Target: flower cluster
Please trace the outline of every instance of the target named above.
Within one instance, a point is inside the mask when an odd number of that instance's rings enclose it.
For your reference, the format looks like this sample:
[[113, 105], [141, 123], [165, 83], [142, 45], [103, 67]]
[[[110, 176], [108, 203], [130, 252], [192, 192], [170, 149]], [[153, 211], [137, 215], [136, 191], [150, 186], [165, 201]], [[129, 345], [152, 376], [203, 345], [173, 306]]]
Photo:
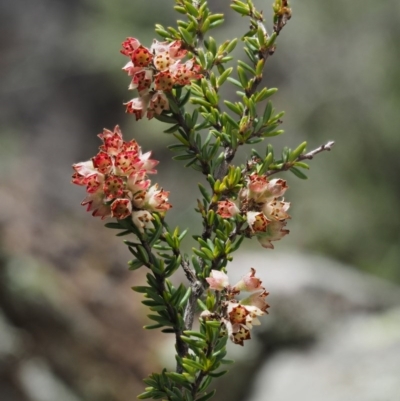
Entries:
[[[271, 242], [279, 240], [290, 232], [284, 228], [287, 224], [286, 220], [291, 218], [286, 211], [290, 208], [290, 203], [284, 201], [283, 196], [288, 187], [285, 180], [279, 179], [268, 180], [267, 176], [253, 173], [247, 177], [246, 185], [240, 192], [237, 202], [228, 199], [223, 201], [218, 202], [218, 206], [217, 213], [224, 218], [229, 218], [234, 216], [239, 213], [245, 216], [248, 224], [247, 235], [252, 236], [256, 236], [261, 245], [266, 248], [274, 248]], [[240, 203], [238, 207], [236, 203]]]
[[155, 167], [159, 162], [150, 158], [151, 152], [143, 153], [135, 140], [124, 142], [119, 126], [116, 126], [113, 132], [105, 128], [99, 136], [103, 143], [98, 154], [88, 161], [79, 163], [73, 165], [74, 173], [72, 177], [72, 183], [79, 185], [86, 186], [87, 197], [83, 200], [82, 205], [87, 205], [87, 210], [92, 212], [92, 216], [98, 216], [102, 218], [113, 217], [121, 220], [131, 216], [133, 223], [143, 232], [144, 228], [152, 228], [152, 212], [164, 212], [171, 208], [171, 204], [167, 203], [169, 192], [165, 191], [156, 184], [152, 186], [146, 174], [152, 174], [156, 173]]
[[202, 78], [201, 69], [194, 58], [182, 63], [181, 59], [185, 57], [187, 52], [182, 46], [182, 42], [177, 40], [172, 42], [159, 42], [155, 39], [152, 45], [149, 49], [140, 44], [137, 39], [129, 37], [122, 44], [122, 48], [121, 53], [130, 58], [130, 60], [123, 68], [132, 79], [129, 89], [138, 91], [139, 97], [133, 99], [126, 103], [126, 112], [136, 115], [136, 120], [140, 119], [146, 114], [150, 120], [155, 114], [159, 115], [165, 110], [169, 110], [169, 102], [166, 93], [170, 92], [175, 85], [184, 86], [190, 84], [190, 80]]
[[[250, 331], [254, 325], [259, 325], [258, 316], [264, 315], [269, 307], [265, 300], [268, 293], [261, 284], [262, 282], [255, 276], [256, 270], [251, 268], [250, 272], [241, 279], [237, 284], [232, 287], [230, 286], [228, 277], [225, 273], [216, 270], [212, 270], [210, 276], [206, 279], [209, 284], [211, 289], [221, 292], [221, 313], [218, 315], [207, 311], [202, 313], [202, 317], [206, 319], [208, 318], [220, 320], [224, 325], [231, 341], [235, 343], [243, 346], [243, 342], [251, 338]], [[235, 298], [241, 291], [250, 292], [249, 296], [241, 300]]]

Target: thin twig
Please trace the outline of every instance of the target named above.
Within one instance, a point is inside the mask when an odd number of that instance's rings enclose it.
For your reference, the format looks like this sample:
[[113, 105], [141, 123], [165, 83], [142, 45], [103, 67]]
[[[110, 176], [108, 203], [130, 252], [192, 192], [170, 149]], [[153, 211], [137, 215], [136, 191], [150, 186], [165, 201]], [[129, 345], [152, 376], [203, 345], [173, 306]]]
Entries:
[[296, 162], [304, 160], [312, 160], [315, 155], [324, 151], [330, 151], [334, 145], [334, 141], [330, 141], [325, 144], [305, 154], [303, 154], [299, 156], [294, 160], [290, 162], [284, 163], [281, 167], [276, 169], [268, 170], [265, 174], [267, 177], [276, 174], [280, 172], [289, 170], [293, 167]]
[[307, 160], [305, 159], [312, 160], [315, 155], [324, 151], [330, 151], [334, 145], [335, 143], [334, 141], [330, 141], [325, 144], [326, 145], [321, 145], [321, 146], [305, 154], [300, 155], [297, 159], [296, 161]]

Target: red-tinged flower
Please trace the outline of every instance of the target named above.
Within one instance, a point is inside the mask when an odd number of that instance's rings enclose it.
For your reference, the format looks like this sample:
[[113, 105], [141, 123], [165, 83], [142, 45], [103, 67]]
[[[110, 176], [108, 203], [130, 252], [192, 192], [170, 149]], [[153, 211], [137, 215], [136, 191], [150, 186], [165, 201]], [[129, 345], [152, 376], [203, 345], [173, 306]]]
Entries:
[[124, 55], [129, 56], [140, 46], [140, 42], [136, 39], [131, 37], [128, 37], [122, 44], [122, 50], [119, 51]]
[[201, 72], [201, 68], [196, 62], [195, 57], [182, 64], [178, 61], [169, 68], [172, 73], [174, 83], [180, 85], [184, 86], [190, 84], [191, 80], [201, 79], [204, 76]]
[[100, 150], [110, 155], [114, 156], [122, 150], [123, 142], [122, 133], [119, 126], [116, 125], [113, 132], [105, 128], [102, 133], [97, 136], [103, 141], [103, 145], [100, 146]]
[[126, 218], [132, 214], [132, 205], [130, 200], [125, 198], [118, 198], [120, 199], [115, 199], [111, 205], [111, 216], [121, 220]]
[[171, 42], [163, 41], [165, 42], [160, 42], [155, 39], [154, 39], [150, 49], [151, 52], [156, 55], [160, 53], [167, 52], [169, 51], [169, 49]]
[[187, 50], [183, 48], [183, 42], [178, 40], [175, 41], [170, 43], [169, 47], [169, 51], [172, 57], [176, 58], [177, 59], [181, 59], [186, 56], [187, 52]]
[[272, 222], [261, 212], [248, 211], [246, 216], [247, 218], [247, 222], [252, 233], [257, 234], [266, 232], [267, 228], [267, 226]]
[[73, 172], [71, 183], [82, 186], [86, 185], [86, 178], [83, 176], [82, 176], [75, 172], [74, 174]]
[[94, 168], [92, 160], [89, 160], [89, 161], [73, 164], [72, 168], [76, 171], [75, 172], [72, 177], [72, 183], [76, 184], [77, 185], [87, 185], [87, 178], [91, 176], [96, 176], [99, 174], [95, 168]]
[[224, 272], [216, 270], [211, 270], [210, 276], [205, 279], [208, 283], [211, 289], [219, 291], [221, 291], [227, 287], [229, 286], [229, 279], [227, 275]]
[[135, 152], [139, 154], [141, 151], [140, 147], [136, 140], [132, 139], [134, 140], [132, 140], [128, 142], [123, 142], [123, 144], [121, 150], [126, 151], [130, 151]]
[[218, 214], [223, 218], [229, 218], [234, 217], [238, 212], [239, 214], [239, 210], [235, 203], [229, 200], [225, 200], [223, 201], [219, 201], [218, 203], [217, 214]]
[[157, 54], [154, 58], [154, 65], [158, 71], [163, 71], [169, 68], [175, 61], [168, 52], [162, 52]]
[[139, 172], [135, 172], [131, 173], [127, 180], [127, 187], [131, 193], [135, 195], [139, 192], [145, 192], [149, 187], [151, 183], [150, 179], [146, 179], [146, 175], [144, 170]]
[[77, 163], [72, 165], [72, 167], [79, 176], [84, 177], [97, 173], [97, 170], [94, 168], [93, 163], [90, 159], [89, 161]]
[[260, 325], [260, 320], [256, 317], [264, 315], [263, 311], [257, 307], [253, 305], [246, 305], [241, 302], [239, 303], [235, 300], [229, 302], [227, 308], [227, 315], [229, 320], [232, 325], [233, 332], [236, 332], [240, 326], [244, 326], [249, 329], [251, 329], [253, 325]]
[[111, 217], [111, 209], [109, 205], [103, 204], [93, 211], [92, 216], [95, 217], [99, 217], [103, 220], [106, 218]]
[[86, 189], [87, 193], [95, 193], [102, 187], [104, 180], [104, 176], [101, 174], [96, 173], [98, 174], [93, 174], [89, 176], [85, 177], [85, 181]]
[[286, 226], [286, 221], [272, 221], [268, 226], [265, 233], [257, 235], [257, 239], [264, 248], [268, 248], [273, 249], [274, 247], [270, 241], [277, 241], [284, 237], [285, 235], [289, 234], [289, 230], [283, 228]]
[[162, 91], [158, 91], [153, 94], [153, 95], [150, 101], [149, 108], [148, 113], [147, 111], [147, 116], [149, 119], [153, 117], [154, 113], [158, 115], [159, 115], [165, 110], [169, 110], [169, 102], [167, 96]]
[[133, 211], [132, 214], [132, 220], [134, 225], [138, 228], [141, 233], [144, 233], [144, 229], [150, 229], [154, 228], [154, 226], [152, 222], [152, 220], [154, 220], [153, 216], [146, 210], [140, 210], [138, 211]]
[[114, 175], [110, 175], [105, 181], [103, 185], [103, 189], [105, 197], [107, 201], [114, 199], [119, 198], [123, 196], [125, 187], [124, 182], [122, 178]]
[[111, 172], [113, 168], [113, 165], [112, 160], [108, 153], [101, 151], [96, 156], [92, 158], [93, 165], [95, 169], [99, 172], [103, 174], [107, 174]]
[[248, 184], [247, 186], [250, 191], [251, 194], [260, 194], [264, 192], [267, 189], [269, 181], [265, 175], [261, 175], [261, 176], [255, 173], [252, 173], [248, 178]]
[[[187, 50], [183, 49], [183, 45], [182, 41], [177, 40], [173, 42], [160, 42], [154, 39], [150, 49], [153, 54], [158, 55], [166, 54], [174, 60], [181, 59], [186, 56]], [[157, 69], [161, 70], [163, 69], [157, 67], [156, 63], [153, 63], [156, 65]]]
[[94, 217], [101, 217], [101, 220], [111, 216], [111, 209], [109, 205], [105, 203], [104, 194], [102, 190], [100, 190], [95, 193], [90, 194], [82, 201], [81, 205], [87, 205], [87, 211], [91, 211]]
[[251, 268], [250, 272], [246, 275], [242, 277], [242, 278], [233, 288], [234, 291], [245, 291], [250, 292], [257, 291], [265, 287], [260, 286], [262, 282], [259, 278], [255, 277], [256, 270], [253, 268]]
[[118, 153], [115, 157], [115, 174], [123, 176], [129, 176], [133, 171], [138, 171], [142, 168], [143, 164], [139, 157], [138, 153], [135, 151], [125, 151]]
[[265, 203], [262, 208], [263, 213], [270, 219], [272, 220], [283, 221], [287, 219], [290, 219], [290, 215], [286, 213], [290, 206], [290, 202], [286, 202], [278, 200], [277, 198], [273, 198], [273, 200]]
[[228, 302], [228, 307], [227, 311], [228, 317], [233, 326], [236, 324], [245, 324], [246, 322], [246, 317], [249, 313], [247, 309], [242, 305], [241, 305], [236, 301], [230, 301], [232, 302]]
[[170, 71], [166, 70], [167, 71], [162, 71], [156, 74], [154, 78], [155, 78], [154, 85], [156, 90], [159, 91], [171, 91], [175, 82]]
[[288, 188], [286, 181], [282, 179], [274, 179], [269, 182], [268, 187], [269, 196], [272, 197], [282, 197]]
[[143, 95], [149, 92], [152, 83], [153, 73], [151, 70], [147, 69], [138, 72], [133, 75], [133, 78], [129, 87], [130, 90], [137, 89], [140, 95]]
[[149, 97], [147, 96], [142, 96], [144, 97], [135, 98], [130, 101], [126, 103], [123, 104], [126, 105], [126, 112], [130, 114], [134, 114], [136, 118], [136, 122], [137, 121], [143, 117], [146, 113], [148, 106], [149, 101]]
[[168, 198], [169, 192], [165, 191], [161, 188], [160, 190], [157, 183], [151, 187], [149, 189], [146, 193], [144, 200], [144, 208], [151, 211], [156, 212], [164, 212], [170, 209], [173, 206], [167, 202]]
[[140, 153], [139, 158], [142, 164], [141, 169], [145, 171], [148, 174], [154, 174], [158, 172], [154, 168], [157, 164], [158, 166], [159, 161], [152, 159], [150, 159], [151, 153], [151, 151], [150, 151], [143, 154]]
[[258, 203], [265, 203], [273, 198], [277, 198], [282, 196], [288, 188], [285, 180], [280, 179], [276, 179], [269, 181], [266, 176], [253, 173], [248, 178], [248, 184], [246, 189], [241, 192], [241, 198], [248, 198], [253, 200]]
[[140, 209], [146, 209], [145, 200], [147, 191], [138, 191], [132, 195], [132, 202], [135, 208]]
[[250, 340], [251, 338], [250, 330], [246, 327], [244, 326], [240, 326], [240, 328], [235, 332], [233, 332], [230, 336], [231, 341], [242, 346], [244, 345], [244, 341], [246, 340]]
[[[264, 300], [268, 294], [265, 289], [261, 284], [261, 280], [255, 277], [256, 270], [251, 268], [250, 272], [241, 279], [235, 286], [231, 287], [229, 284], [228, 276], [223, 272], [216, 270], [211, 270], [210, 277], [205, 279], [209, 284], [211, 289], [218, 291], [223, 291], [220, 295], [220, 312], [214, 313], [207, 311], [202, 313], [201, 318], [205, 320], [218, 320], [223, 323], [230, 339], [236, 344], [243, 345], [244, 341], [251, 338], [250, 331], [254, 325], [259, 325], [261, 324], [258, 318], [266, 313], [269, 306]], [[239, 301], [235, 298], [242, 291], [247, 291], [252, 292], [250, 296]]]
[[248, 329], [252, 329], [254, 324], [255, 325], [260, 325], [261, 323], [257, 316], [260, 316], [264, 314], [260, 309], [252, 305], [246, 305], [245, 307], [249, 313], [246, 317], [246, 321], [245, 325]]
[[129, 75], [127, 76], [133, 76], [139, 72], [144, 70], [144, 67], [136, 66], [134, 65], [132, 61], [130, 61], [121, 69], [124, 71]]
[[104, 180], [104, 175], [98, 172], [94, 166], [92, 160], [75, 164], [72, 166], [75, 171], [72, 177], [72, 183], [79, 185], [85, 185], [87, 193], [93, 193], [97, 192], [102, 185]]
[[145, 47], [141, 45], [130, 55], [131, 59], [131, 60], [135, 67], [148, 67], [152, 61], [153, 57], [153, 56], [149, 50]]
[[153, 226], [150, 223], [152, 219], [149, 211], [165, 212], [173, 206], [167, 202], [169, 192], [159, 189], [157, 185], [151, 186], [151, 181], [147, 178], [147, 174], [156, 173], [155, 167], [159, 162], [150, 158], [151, 152], [143, 153], [135, 139], [124, 143], [121, 131], [117, 125], [113, 132], [106, 129], [99, 136], [103, 143], [100, 147], [100, 152], [91, 160], [73, 165], [74, 171], [72, 178], [72, 182], [78, 185], [85, 185], [89, 195], [83, 200], [82, 205], [88, 205], [87, 210], [92, 211], [94, 216], [99, 216], [103, 218], [112, 216], [121, 219], [128, 217], [135, 207], [135, 212], [143, 212], [134, 215], [138, 226], [143, 228]]

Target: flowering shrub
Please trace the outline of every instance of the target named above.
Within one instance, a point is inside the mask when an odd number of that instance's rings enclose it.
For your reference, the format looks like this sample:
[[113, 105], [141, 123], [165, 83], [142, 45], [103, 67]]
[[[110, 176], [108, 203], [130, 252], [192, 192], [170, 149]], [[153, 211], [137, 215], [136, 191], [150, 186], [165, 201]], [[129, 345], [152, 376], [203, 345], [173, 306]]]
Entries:
[[[239, 147], [254, 144], [283, 133], [279, 128], [283, 114], [275, 112], [269, 99], [277, 89], [261, 87], [265, 62], [275, 53], [277, 37], [292, 15], [287, 0], [275, 0], [273, 7], [273, 26], [269, 35], [262, 13], [255, 8], [251, 0], [231, 0], [231, 9], [250, 20], [250, 29], [242, 38], [248, 61], [236, 60], [236, 78], [231, 77], [235, 68], [227, 65], [233, 61], [231, 54], [237, 43], [235, 38], [218, 45], [212, 37], [204, 38], [207, 32], [223, 23], [225, 15], [211, 13], [206, 0], [175, 0], [175, 10], [186, 17], [187, 21], [178, 21], [178, 28], [156, 25], [156, 31], [163, 41], [154, 40], [150, 48], [143, 46], [138, 39], [131, 37], [123, 41], [121, 53], [130, 59], [123, 69], [131, 79], [129, 89], [137, 92], [137, 96], [126, 103], [126, 111], [138, 118], [155, 118], [169, 125], [164, 132], [173, 135], [177, 142], [168, 147], [178, 154], [173, 158], [207, 177], [208, 189], [199, 183], [201, 197], [196, 208], [203, 226], [202, 233], [194, 235], [197, 244], [191, 257], [181, 254], [181, 243], [187, 232], [170, 228], [166, 221], [166, 212], [172, 207], [168, 200], [169, 193], [149, 179], [158, 162], [151, 158], [151, 152], [143, 153], [136, 140], [124, 141], [119, 125], [98, 135], [102, 142], [98, 153], [89, 161], [74, 164], [72, 183], [86, 187], [87, 196], [82, 203], [95, 216], [115, 219], [105, 227], [118, 230], [118, 236], [133, 235], [125, 242], [134, 257], [129, 263], [131, 271], [143, 267], [147, 269], [147, 284], [132, 289], [145, 295], [143, 302], [153, 313], [147, 316], [154, 322], [145, 329], [160, 329], [175, 336], [177, 366], [174, 372], [164, 370], [145, 379], [147, 389], [138, 398], [167, 399], [173, 401], [207, 400], [215, 393], [207, 390], [212, 379], [222, 375], [221, 365], [229, 362], [226, 358], [226, 343], [228, 339], [239, 345], [250, 339], [253, 326], [260, 324], [259, 317], [267, 313], [269, 306], [266, 300], [268, 294], [254, 268], [232, 287], [227, 274], [228, 264], [244, 239], [256, 237], [262, 247], [274, 249], [272, 242], [280, 240], [290, 232], [286, 228], [290, 203], [284, 199], [288, 186], [284, 179], [270, 177], [288, 170], [301, 179], [307, 178], [301, 170], [310, 168], [304, 161], [325, 150], [331, 150], [333, 141], [307, 153], [305, 141], [293, 150], [285, 148], [277, 158], [270, 143], [266, 148], [265, 156], [253, 149], [249, 160], [243, 165], [234, 166], [233, 161]], [[221, 100], [220, 89], [224, 84], [232, 84], [239, 88], [235, 101]], [[189, 283], [174, 287], [169, 279], [181, 267]], [[197, 311], [203, 311], [199, 314], [200, 328], [193, 331], [193, 321]], [[243, 291], [250, 294], [244, 298], [238, 298]]]

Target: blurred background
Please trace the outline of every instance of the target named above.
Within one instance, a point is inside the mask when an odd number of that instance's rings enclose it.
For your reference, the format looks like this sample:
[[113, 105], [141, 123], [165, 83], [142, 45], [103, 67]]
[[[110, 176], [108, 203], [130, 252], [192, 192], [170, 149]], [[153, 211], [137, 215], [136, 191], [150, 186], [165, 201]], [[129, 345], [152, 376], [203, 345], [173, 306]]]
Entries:
[[[0, 0], [0, 164], [2, 171], [0, 190], [0, 401], [117, 401], [132, 399], [144, 389], [142, 381], [152, 370], [171, 363], [171, 338], [156, 332], [143, 332], [147, 311], [129, 287], [143, 282], [144, 272], [128, 272], [126, 262], [131, 257], [122, 242], [79, 205], [84, 196], [84, 189], [70, 185], [71, 164], [91, 158], [99, 147], [98, 133], [119, 123], [126, 138], [135, 138], [161, 162], [157, 181], [170, 192], [173, 208], [167, 217], [170, 224], [190, 228], [193, 235], [200, 229], [194, 213], [194, 194], [202, 178], [172, 160], [166, 146], [174, 140], [161, 132], [165, 127], [155, 120], [134, 122], [134, 116], [126, 115], [122, 103], [134, 96], [126, 90], [130, 79], [120, 70], [127, 60], [119, 54], [120, 44], [127, 36], [135, 36], [145, 45], [151, 45], [155, 23], [173, 26], [179, 15], [173, 12], [174, 0]], [[310, 163], [309, 181], [301, 181], [287, 173], [290, 188], [286, 197], [291, 203], [290, 235], [275, 245], [275, 251], [261, 249], [255, 241], [247, 241], [230, 268], [237, 279], [253, 265], [271, 293], [271, 311], [245, 347], [231, 347], [231, 353], [238, 362], [220, 382], [216, 400], [269, 401], [303, 400], [354, 401], [394, 401], [399, 399], [400, 347], [400, 156], [400, 2], [367, 0], [324, 2], [314, 0], [292, 1], [293, 17], [279, 38], [276, 54], [268, 61], [264, 85], [280, 88], [272, 100], [277, 111], [286, 110], [283, 127], [287, 134], [270, 141], [278, 152], [285, 144], [292, 147], [307, 139], [310, 150], [332, 139], [336, 142], [333, 152], [321, 154]], [[247, 21], [229, 11], [229, 1], [210, 1], [213, 12], [226, 12], [226, 25], [210, 33], [219, 41], [238, 36], [247, 29]], [[270, 1], [254, 2], [270, 17]], [[226, 94], [234, 99], [233, 87]], [[243, 162], [249, 149], [240, 155]]]

